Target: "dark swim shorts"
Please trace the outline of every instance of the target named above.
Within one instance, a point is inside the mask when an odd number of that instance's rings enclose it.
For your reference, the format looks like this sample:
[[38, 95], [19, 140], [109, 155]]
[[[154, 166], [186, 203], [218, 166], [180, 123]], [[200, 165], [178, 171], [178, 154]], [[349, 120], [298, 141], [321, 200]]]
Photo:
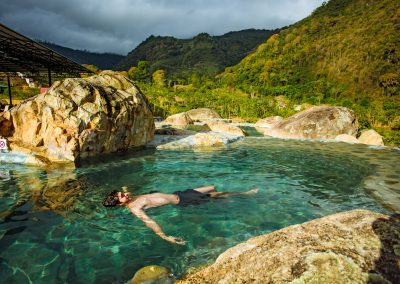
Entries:
[[184, 191], [177, 191], [173, 193], [177, 195], [178, 196], [180, 200], [178, 204], [180, 206], [197, 205], [203, 203], [208, 202], [211, 198], [209, 194], [196, 191], [192, 189], [188, 189]]

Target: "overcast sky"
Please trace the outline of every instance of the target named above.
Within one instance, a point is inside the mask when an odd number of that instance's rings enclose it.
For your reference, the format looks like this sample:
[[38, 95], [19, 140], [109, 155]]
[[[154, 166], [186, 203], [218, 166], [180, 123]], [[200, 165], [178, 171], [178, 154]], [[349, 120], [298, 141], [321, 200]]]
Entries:
[[190, 38], [199, 33], [206, 32], [212, 35], [221, 35], [227, 32], [251, 28], [262, 29], [273, 29], [291, 24], [309, 15], [314, 9], [322, 4], [323, 0], [64, 0], [0, 0], [0, 23], [5, 25], [31, 38], [50, 42], [76, 49], [84, 49], [97, 52], [111, 52], [125, 55], [150, 35], [168, 35], [180, 38]]

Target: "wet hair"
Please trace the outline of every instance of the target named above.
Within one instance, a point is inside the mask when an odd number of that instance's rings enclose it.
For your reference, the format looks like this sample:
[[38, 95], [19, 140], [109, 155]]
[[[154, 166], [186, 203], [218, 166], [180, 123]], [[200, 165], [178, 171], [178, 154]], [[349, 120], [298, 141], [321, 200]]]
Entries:
[[117, 195], [118, 191], [112, 191], [104, 198], [102, 204], [106, 207], [114, 207], [120, 204], [121, 204]]

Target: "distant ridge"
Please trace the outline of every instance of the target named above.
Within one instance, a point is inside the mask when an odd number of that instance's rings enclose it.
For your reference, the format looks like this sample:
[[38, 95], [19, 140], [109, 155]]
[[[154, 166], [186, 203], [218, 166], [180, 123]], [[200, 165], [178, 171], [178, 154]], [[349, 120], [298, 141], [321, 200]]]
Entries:
[[80, 64], [87, 64], [94, 65], [102, 70], [111, 69], [121, 60], [125, 57], [117, 54], [107, 53], [97, 53], [84, 50], [77, 50], [66, 47], [61, 46], [53, 43], [45, 42], [39, 42], [47, 47], [68, 58]]
[[165, 69], [168, 78], [187, 78], [192, 74], [213, 76], [224, 70], [225, 67], [236, 64], [258, 45], [266, 40], [273, 34], [278, 32], [278, 30], [266, 30], [249, 29], [240, 31], [230, 32], [220, 36], [211, 36], [206, 33], [201, 33], [191, 39], [179, 39], [169, 36], [151, 36], [134, 49], [123, 59], [116, 65], [116, 69], [121, 70], [128, 70], [131, 66], [136, 66], [140, 60], [146, 60], [149, 64], [149, 71], [153, 72], [158, 69]]

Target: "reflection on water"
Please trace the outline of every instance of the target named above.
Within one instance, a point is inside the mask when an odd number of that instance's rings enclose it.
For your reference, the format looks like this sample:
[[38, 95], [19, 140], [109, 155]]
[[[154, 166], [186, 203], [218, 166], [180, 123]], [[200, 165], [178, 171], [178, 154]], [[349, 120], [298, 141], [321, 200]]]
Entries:
[[[251, 138], [246, 139], [214, 152], [172, 151], [160, 151], [148, 150], [138, 153], [125, 153], [86, 161], [79, 170], [68, 167], [44, 169], [14, 165], [0, 165], [0, 279], [6, 282], [25, 283], [31, 281], [35, 283], [101, 283], [124, 282], [131, 278], [135, 271], [146, 265], [160, 265], [168, 267], [178, 276], [191, 267], [212, 262], [224, 250], [251, 237], [336, 212], [358, 208], [389, 212], [375, 199], [376, 193], [385, 190], [395, 195], [400, 179], [400, 171], [396, 168], [400, 155], [400, 151], [372, 149], [365, 146], [340, 143], [322, 143]], [[127, 185], [132, 193], [144, 193], [158, 191], [167, 193], [214, 183], [219, 191], [241, 191], [256, 187], [261, 189], [256, 196], [216, 200], [202, 205], [183, 208], [170, 206], [149, 210], [148, 214], [157, 221], [167, 234], [184, 238], [187, 242], [186, 246], [173, 245], [158, 238], [126, 209], [107, 209], [101, 206], [101, 200], [107, 192]], [[389, 201], [385, 206], [392, 207]]]

